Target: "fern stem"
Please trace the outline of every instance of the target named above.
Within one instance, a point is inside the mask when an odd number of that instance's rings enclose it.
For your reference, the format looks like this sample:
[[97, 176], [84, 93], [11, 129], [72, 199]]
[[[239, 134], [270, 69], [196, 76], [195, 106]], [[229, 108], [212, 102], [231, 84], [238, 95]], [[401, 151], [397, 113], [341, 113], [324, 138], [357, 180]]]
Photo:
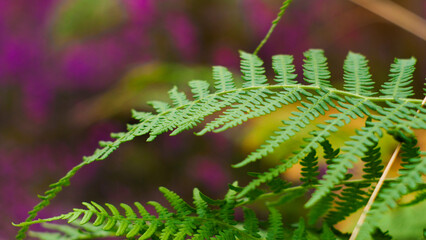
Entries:
[[267, 34], [266, 35], [259, 44], [253, 53], [255, 55], [256, 55], [267, 41], [274, 30], [276, 26], [281, 19], [285, 11], [289, 5], [292, 1], [293, 0], [285, 0], [282, 5], [280, 9], [280, 11], [277, 16], [272, 22], [272, 24]]
[[[200, 98], [193, 101], [189, 104], [193, 104], [204, 101], [206, 98], [219, 96], [240, 91], [242, 92], [246, 91], [257, 90], [262, 88], [270, 90], [279, 90], [284, 89], [297, 88], [305, 90], [320, 90], [327, 91], [331, 93], [335, 93], [339, 95], [353, 97], [360, 99], [368, 100], [374, 102], [384, 102], [389, 101], [394, 102], [396, 98], [390, 97], [369, 97], [353, 93], [346, 91], [333, 88], [321, 87], [313, 85], [309, 85], [293, 84], [284, 85], [274, 84], [276, 85], [260, 86], [254, 86], [238, 88], [217, 93], [213, 93], [203, 98]], [[145, 120], [148, 121], [157, 116], [165, 115], [171, 112], [181, 108], [185, 108], [189, 105], [188, 103], [181, 106], [167, 110]], [[407, 98], [400, 98], [400, 100], [416, 104], [417, 103], [421, 103], [422, 101], [421, 99]]]
[[[362, 213], [351, 235], [349, 240], [356, 240], [356, 239], [370, 209], [376, 198], [389, 172], [392, 167], [393, 164], [401, 149], [402, 144], [400, 143], [399, 143], [396, 148], [384, 171], [377, 184], [367, 204], [364, 208]], [[422, 102], [421, 106], [423, 107], [425, 105], [426, 101], [426, 97], [425, 97]], [[421, 111], [419, 110], [416, 112], [418, 113]]]
[[[306, 90], [325, 90], [340, 95], [358, 98], [359, 99], [365, 99], [374, 102], [384, 102], [389, 101], [394, 102], [396, 98], [390, 97], [369, 97], [353, 93], [346, 91], [333, 88], [328, 88], [320, 87], [313, 85], [302, 85], [298, 84], [280, 85], [276, 85], [262, 86], [255, 86], [235, 89], [212, 94], [218, 96], [223, 95], [237, 91], [245, 91], [256, 90], [260, 88], [264, 88], [270, 90], [276, 90], [294, 88], [298, 88]], [[422, 101], [421, 99], [407, 98], [401, 98], [400, 100], [409, 102], [414, 103], [421, 103]], [[183, 108], [187, 106], [184, 105], [177, 108]], [[194, 101], [201, 101], [205, 98], [196, 100]], [[162, 113], [167, 113], [172, 110], [169, 110]]]

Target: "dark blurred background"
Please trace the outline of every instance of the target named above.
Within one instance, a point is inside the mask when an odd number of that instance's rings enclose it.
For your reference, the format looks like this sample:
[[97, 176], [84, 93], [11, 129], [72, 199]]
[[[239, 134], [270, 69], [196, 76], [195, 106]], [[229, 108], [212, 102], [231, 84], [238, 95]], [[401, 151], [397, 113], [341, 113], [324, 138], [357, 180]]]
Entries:
[[[168, 90], [175, 84], [183, 90], [190, 79], [211, 79], [210, 66], [220, 64], [228, 67], [237, 73], [239, 64], [238, 49], [251, 52], [265, 35], [281, 4], [279, 0], [185, 0], [66, 0], [56, 1], [0, 0], [0, 239], [11, 239], [17, 230], [9, 223], [25, 220], [28, 211], [38, 202], [36, 195], [45, 191], [49, 184], [57, 180], [81, 160], [82, 155], [90, 155], [100, 140], [108, 140], [110, 132], [124, 131], [126, 123], [130, 122], [130, 108], [150, 111], [146, 100], [166, 100]], [[95, 163], [82, 170], [72, 179], [71, 186], [65, 189], [39, 217], [48, 217], [68, 211], [86, 201], [108, 202], [113, 203], [155, 200], [163, 201], [157, 189], [162, 185], [189, 199], [195, 186], [213, 197], [221, 197], [227, 188], [227, 184], [237, 179], [246, 182], [245, 170], [231, 169], [229, 165], [241, 160], [264, 140], [258, 137], [274, 130], [262, 123], [253, 123], [227, 133], [194, 137], [191, 130], [175, 137], [161, 136], [152, 143], [145, 143], [145, 136], [124, 145], [105, 161]], [[299, 74], [301, 69], [303, 52], [309, 48], [323, 48], [329, 60], [333, 83], [338, 87], [342, 86], [343, 60], [349, 50], [364, 54], [370, 61], [371, 71], [378, 87], [387, 77], [390, 64], [395, 57], [406, 58], [414, 56], [418, 59], [415, 83], [419, 90], [424, 83], [426, 59], [425, 29], [415, 28], [416, 35], [399, 26], [408, 21], [408, 26], [424, 26], [424, 20], [415, 18], [398, 8], [383, 8], [376, 11], [363, 1], [319, 0], [299, 0], [292, 3], [269, 41], [259, 53], [269, 69], [272, 54], [293, 54]], [[400, 0], [392, 2], [423, 18], [426, 18], [426, 0]], [[383, 9], [385, 15], [393, 16], [392, 22], [383, 18]], [[298, 214], [290, 212], [288, 218], [295, 218]], [[423, 97], [418, 90], [415, 97]], [[392, 152], [392, 145], [385, 151]]]

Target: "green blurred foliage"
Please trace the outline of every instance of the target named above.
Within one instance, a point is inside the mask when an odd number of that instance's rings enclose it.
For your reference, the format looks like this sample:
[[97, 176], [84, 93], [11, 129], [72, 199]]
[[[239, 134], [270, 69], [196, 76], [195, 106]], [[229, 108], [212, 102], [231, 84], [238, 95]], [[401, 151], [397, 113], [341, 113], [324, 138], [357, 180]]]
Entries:
[[58, 46], [62, 46], [78, 40], [94, 37], [98, 37], [102, 34], [108, 31], [112, 31], [125, 21], [126, 17], [126, 13], [120, 0], [65, 0], [56, 6], [55, 13], [53, 14], [52, 25], [52, 34], [53, 42]]

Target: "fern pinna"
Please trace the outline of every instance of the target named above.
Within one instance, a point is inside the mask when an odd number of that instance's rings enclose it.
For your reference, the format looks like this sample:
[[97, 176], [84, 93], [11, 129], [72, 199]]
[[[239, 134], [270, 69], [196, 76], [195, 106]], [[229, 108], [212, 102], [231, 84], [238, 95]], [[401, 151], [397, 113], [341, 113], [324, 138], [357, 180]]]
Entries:
[[[305, 52], [304, 79], [309, 85], [297, 83], [292, 55], [278, 55], [273, 57], [272, 66], [276, 74], [273, 84], [268, 83], [262, 60], [255, 55], [240, 51], [243, 84], [239, 85], [233, 78], [232, 73], [223, 66], [213, 66], [214, 91], [212, 92], [208, 81], [197, 80], [188, 82], [194, 97], [189, 98], [175, 87], [168, 92], [172, 103], [156, 101], [150, 102], [156, 113], [133, 111], [133, 117], [140, 123], [129, 125], [127, 132], [111, 134], [115, 141], [100, 143], [101, 147], [92, 156], [84, 157], [83, 162], [72, 170], [40, 197], [42, 202], [31, 211], [28, 220], [18, 225], [26, 229], [30, 224], [66, 219], [71, 223], [77, 220], [83, 225], [95, 219], [92, 224], [101, 231], [129, 238], [148, 239], [250, 239], [282, 239], [286, 231], [294, 239], [306, 239], [307, 234], [303, 219], [295, 231], [283, 229], [281, 214], [275, 207], [309, 193], [308, 189], [316, 189], [305, 205], [312, 208], [309, 217], [310, 226], [323, 216], [325, 221], [332, 226], [365, 204], [376, 180], [380, 177], [383, 167], [380, 151], [377, 145], [384, 134], [390, 134], [403, 144], [403, 162], [399, 177], [388, 180], [387, 186], [383, 189], [364, 223], [359, 239], [368, 239], [374, 231], [377, 218], [390, 207], [396, 207], [396, 201], [409, 192], [420, 192], [425, 188], [420, 176], [426, 173], [425, 156], [416, 146], [417, 142], [413, 129], [426, 129], [426, 113], [421, 100], [409, 98], [413, 95], [411, 84], [415, 59], [397, 59], [391, 66], [390, 80], [383, 85], [380, 91], [383, 95], [378, 96], [371, 90], [373, 85], [366, 58], [359, 54], [350, 52], [344, 63], [344, 91], [331, 87], [327, 61], [322, 50], [312, 49]], [[122, 143], [142, 135], [148, 135], [148, 142], [168, 131], [173, 135], [202, 124], [202, 128], [195, 134], [202, 135], [208, 132], [220, 132], [241, 124], [249, 119], [268, 114], [288, 104], [297, 104], [297, 109], [262, 145], [234, 167], [241, 167], [265, 157], [311, 124], [317, 126], [294, 154], [284, 159], [276, 166], [263, 173], [254, 174], [255, 178], [245, 186], [233, 185], [223, 200], [212, 200], [194, 189], [194, 207], [186, 203], [174, 193], [164, 188], [160, 189], [173, 207], [174, 213], [155, 202], [148, 202], [156, 209], [158, 216], [148, 213], [141, 204], [135, 203], [139, 216], [126, 204], [120, 205], [125, 211], [124, 216], [113, 205], [105, 204], [106, 208], [96, 203], [83, 203], [88, 209], [75, 209], [70, 213], [47, 219], [33, 220], [38, 212], [66, 186], [77, 170], [83, 166], [104, 159]], [[337, 149], [333, 149], [328, 138], [353, 119], [369, 117], [367, 123]], [[270, 214], [269, 224], [261, 224], [252, 210], [246, 207], [252, 202], [280, 195], [280, 200], [269, 204]], [[280, 175], [300, 161], [302, 165], [302, 185], [296, 186], [282, 182]], [[327, 173], [318, 179], [319, 173], [316, 152], [321, 146], [324, 150], [327, 164]], [[359, 179], [353, 179], [347, 173], [360, 158], [365, 162], [364, 175]], [[237, 224], [233, 210], [238, 207], [244, 207], [245, 221]], [[335, 239], [334, 235], [324, 229], [324, 239]], [[312, 123], [321, 115], [328, 117], [323, 123]], [[214, 120], [204, 123], [204, 118], [218, 112]], [[334, 108], [337, 112], [328, 114]], [[44, 239], [39, 233], [32, 233]]]

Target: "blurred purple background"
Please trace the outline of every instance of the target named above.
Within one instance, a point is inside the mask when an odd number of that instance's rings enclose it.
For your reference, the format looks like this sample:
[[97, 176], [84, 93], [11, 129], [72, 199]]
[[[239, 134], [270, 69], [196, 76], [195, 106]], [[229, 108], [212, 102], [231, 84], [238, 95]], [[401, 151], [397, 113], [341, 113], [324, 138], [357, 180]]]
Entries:
[[[238, 71], [238, 50], [253, 51], [267, 31], [282, 2], [275, 0], [214, 1], [138, 0], [70, 0], [54, 1], [0, 0], [0, 239], [11, 239], [16, 230], [10, 223], [25, 220], [28, 211], [38, 202], [36, 195], [45, 191], [49, 184], [57, 180], [96, 148], [98, 140], [107, 140], [110, 132], [123, 131], [130, 120], [130, 109], [149, 110], [145, 102], [154, 99], [165, 99], [167, 90], [174, 85], [182, 87], [193, 78], [210, 79], [210, 66], [214, 64], [224, 65]], [[236, 171], [230, 169], [229, 164], [242, 159], [245, 154], [233, 152], [239, 149], [238, 139], [218, 134], [195, 138], [189, 131], [176, 137], [161, 137], [152, 143], [144, 143], [144, 138], [137, 139], [134, 143], [126, 144], [106, 161], [93, 164], [76, 175], [70, 187], [64, 190], [39, 217], [46, 217], [68, 211], [82, 202], [92, 200], [112, 203], [154, 200], [162, 199], [156, 188], [162, 185], [188, 197], [195, 186], [215, 197], [222, 195], [228, 183], [236, 179]], [[349, 50], [364, 54], [370, 59], [373, 76], [379, 86], [387, 77], [389, 65], [395, 57], [415, 56], [418, 60], [415, 78], [416, 86], [422, 86], [426, 72], [426, 46], [424, 40], [348, 1], [331, 0], [305, 1], [299, 0], [292, 4], [269, 41], [259, 53], [269, 68], [271, 55], [283, 53], [295, 55], [296, 65], [300, 72], [303, 52], [309, 48], [324, 48], [333, 74], [332, 81], [340, 87], [343, 61]], [[395, 1], [419, 16], [426, 17], [426, 2], [422, 0]], [[419, 91], [415, 97], [422, 97]]]

